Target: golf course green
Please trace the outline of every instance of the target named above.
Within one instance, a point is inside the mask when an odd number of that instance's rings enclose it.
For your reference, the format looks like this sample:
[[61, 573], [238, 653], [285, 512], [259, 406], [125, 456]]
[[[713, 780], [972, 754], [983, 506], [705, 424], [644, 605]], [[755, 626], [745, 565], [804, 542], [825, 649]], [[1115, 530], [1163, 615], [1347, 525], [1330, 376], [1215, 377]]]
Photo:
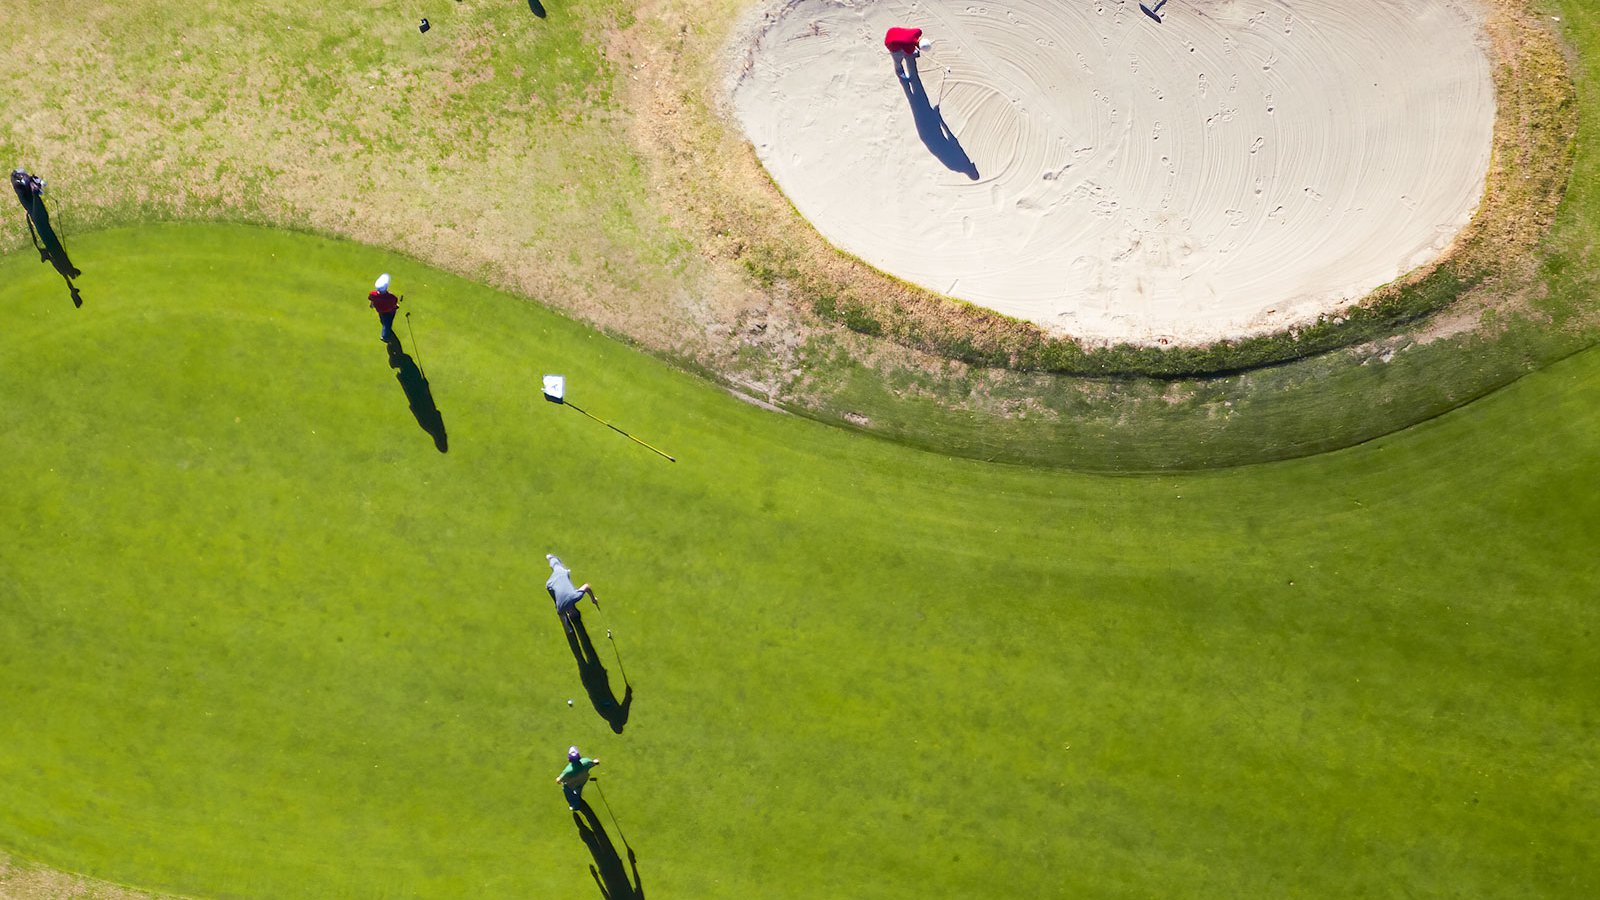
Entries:
[[[85, 303], [75, 311], [58, 276], [26, 252], [0, 259], [0, 509], [0, 847], [42, 864], [158, 891], [201, 897], [595, 897], [592, 857], [553, 783], [569, 743], [604, 761], [586, 796], [651, 897], [1592, 896], [1600, 889], [1600, 791], [1594, 754], [1599, 708], [1600, 350], [1583, 351], [1450, 414], [1352, 449], [1286, 462], [1179, 475], [1117, 477], [1024, 469], [943, 457], [758, 408], [545, 309], [368, 246], [246, 226], [190, 223], [107, 230], [75, 238]], [[634, 691], [620, 735], [596, 712], [544, 590], [546, 552], [558, 552], [605, 605], [584, 615], [615, 697]], [[393, 272], [405, 359], [388, 355], [364, 295], [378, 272]], [[676, 456], [675, 464], [539, 394], [542, 373], [565, 374], [569, 400]]]

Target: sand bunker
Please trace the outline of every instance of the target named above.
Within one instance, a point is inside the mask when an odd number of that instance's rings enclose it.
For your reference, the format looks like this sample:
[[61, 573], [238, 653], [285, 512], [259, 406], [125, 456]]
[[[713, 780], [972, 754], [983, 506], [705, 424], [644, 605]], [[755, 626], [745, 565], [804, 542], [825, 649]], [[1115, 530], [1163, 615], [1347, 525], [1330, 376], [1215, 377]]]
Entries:
[[[1158, 25], [1132, 0], [786, 0], [768, 3], [739, 54], [733, 105], [761, 159], [800, 211], [834, 244], [913, 283], [1063, 332], [1093, 339], [1192, 342], [1279, 329], [1344, 306], [1440, 254], [1474, 214], [1490, 159], [1495, 97], [1481, 31], [1483, 12], [1466, 0], [1168, 0]], [[933, 42], [908, 82], [897, 78], [882, 36], [893, 25], [915, 25]]]

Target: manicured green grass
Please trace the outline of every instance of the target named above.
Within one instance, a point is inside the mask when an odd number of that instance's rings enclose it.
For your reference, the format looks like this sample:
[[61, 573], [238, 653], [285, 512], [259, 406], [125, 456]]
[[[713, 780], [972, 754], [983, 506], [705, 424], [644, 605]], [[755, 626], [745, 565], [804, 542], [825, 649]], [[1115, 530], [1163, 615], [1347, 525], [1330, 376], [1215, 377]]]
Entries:
[[[0, 510], [0, 845], [61, 868], [198, 897], [593, 897], [587, 853], [552, 781], [570, 742], [604, 758], [605, 784], [651, 897], [1594, 895], [1600, 888], [1596, 738], [1600, 504], [1600, 352], [1582, 353], [1437, 421], [1351, 450], [1266, 466], [1140, 479], [1040, 472], [937, 456], [754, 408], [551, 313], [368, 247], [233, 226], [164, 226], [83, 236], [75, 242], [86, 305], [73, 311], [55, 275], [26, 255], [0, 259]], [[614, 735], [589, 705], [541, 585], [552, 549], [599, 589], [606, 618], [588, 617], [618, 693], [622, 682], [602, 629], [611, 627], [637, 692], [624, 733]], [[395, 273], [450, 442], [442, 455], [416, 423], [385, 356], [363, 293], [378, 270]], [[542, 372], [566, 373], [573, 401], [679, 456], [675, 465], [537, 394]]]

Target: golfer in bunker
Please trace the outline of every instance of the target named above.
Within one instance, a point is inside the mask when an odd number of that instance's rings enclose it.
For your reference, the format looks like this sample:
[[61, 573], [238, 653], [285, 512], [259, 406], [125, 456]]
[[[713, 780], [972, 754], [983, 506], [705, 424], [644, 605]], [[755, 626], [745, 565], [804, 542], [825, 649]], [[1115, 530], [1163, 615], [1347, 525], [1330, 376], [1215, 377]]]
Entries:
[[[890, 52], [896, 72], [901, 80], [909, 80], [915, 65], [914, 61], [927, 46], [922, 40], [923, 30], [919, 28], [903, 27], [892, 27], [887, 30], [884, 41], [886, 49]], [[908, 64], [907, 60], [913, 61]]]
[[598, 602], [589, 584], [574, 587], [569, 570], [556, 555], [547, 554], [546, 558], [551, 568], [551, 574], [546, 583], [546, 587], [556, 606], [556, 610], [568, 633], [573, 633], [575, 623], [582, 620], [577, 606], [586, 593], [598, 609]]

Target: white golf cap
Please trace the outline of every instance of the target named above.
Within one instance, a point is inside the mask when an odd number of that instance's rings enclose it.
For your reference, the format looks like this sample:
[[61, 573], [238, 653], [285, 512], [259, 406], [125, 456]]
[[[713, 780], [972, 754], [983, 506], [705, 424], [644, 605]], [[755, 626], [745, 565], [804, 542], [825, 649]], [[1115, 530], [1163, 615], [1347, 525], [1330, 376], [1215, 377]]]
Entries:
[[375, 289], [381, 291], [387, 290], [390, 283], [390, 275], [387, 273], [382, 273], [375, 283]]

